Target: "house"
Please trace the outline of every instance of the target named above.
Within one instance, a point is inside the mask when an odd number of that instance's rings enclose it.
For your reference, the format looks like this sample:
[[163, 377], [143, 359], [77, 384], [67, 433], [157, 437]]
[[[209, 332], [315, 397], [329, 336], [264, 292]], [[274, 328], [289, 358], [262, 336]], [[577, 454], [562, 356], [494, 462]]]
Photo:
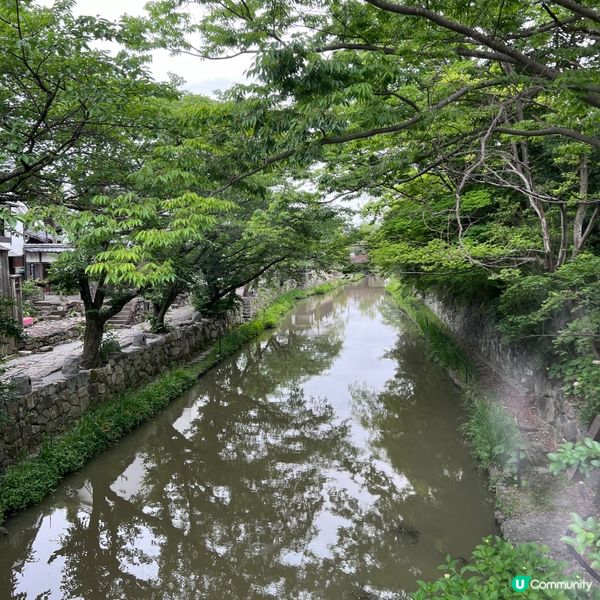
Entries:
[[[25, 276], [24, 235], [24, 226], [22, 222], [18, 220], [11, 224], [7, 223], [4, 219], [0, 219], [0, 252], [6, 252], [6, 257], [0, 262], [0, 268], [3, 272], [8, 267], [7, 275], [18, 275]], [[18, 215], [25, 215], [27, 208], [21, 203], [13, 203], [10, 207], [11, 213], [18, 219]]]
[[73, 249], [59, 236], [52, 236], [45, 232], [32, 231], [26, 230], [24, 236], [24, 242], [23, 246], [24, 254], [24, 262], [26, 266], [25, 277], [29, 280], [43, 280], [47, 279], [50, 267], [58, 258], [64, 252]]
[[358, 265], [368, 264], [369, 260], [368, 254], [364, 246], [360, 245], [356, 245], [351, 248], [349, 258], [351, 263]]
[[0, 253], [7, 253], [3, 260], [0, 255], [0, 270], [8, 268], [8, 275], [21, 275], [24, 279], [35, 280], [43, 280], [47, 278], [49, 269], [52, 263], [56, 261], [61, 253], [72, 250], [69, 244], [65, 241], [63, 236], [42, 231], [25, 229], [23, 222], [18, 220], [19, 215], [24, 215], [27, 211], [27, 207], [22, 203], [18, 202], [11, 205], [11, 212], [17, 219], [14, 223], [9, 224], [0, 219]]

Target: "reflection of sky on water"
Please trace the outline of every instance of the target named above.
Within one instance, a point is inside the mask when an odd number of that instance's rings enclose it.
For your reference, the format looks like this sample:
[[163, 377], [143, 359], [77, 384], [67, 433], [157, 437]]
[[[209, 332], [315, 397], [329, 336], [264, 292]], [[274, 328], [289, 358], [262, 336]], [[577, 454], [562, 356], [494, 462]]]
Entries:
[[69, 525], [65, 509], [59, 509], [42, 519], [38, 527], [37, 533], [31, 545], [31, 558], [20, 567], [15, 569], [15, 587], [17, 591], [26, 590], [28, 599], [42, 597], [49, 600], [61, 600], [60, 586], [62, 579], [62, 572], [65, 566], [65, 558], [59, 556], [52, 561], [52, 568], [46, 569], [42, 578], [40, 574], [39, 566], [49, 564], [53, 554], [61, 549], [60, 537], [67, 529]]

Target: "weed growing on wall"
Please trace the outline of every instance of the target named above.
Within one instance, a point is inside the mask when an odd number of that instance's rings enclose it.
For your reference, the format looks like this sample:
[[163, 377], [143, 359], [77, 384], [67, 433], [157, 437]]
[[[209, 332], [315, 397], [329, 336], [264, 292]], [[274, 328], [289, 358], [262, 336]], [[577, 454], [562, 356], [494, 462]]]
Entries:
[[503, 468], [511, 458], [519, 444], [520, 436], [516, 424], [503, 407], [485, 398], [478, 397], [472, 392], [468, 392], [464, 406], [467, 414], [467, 420], [460, 429], [473, 449], [473, 453], [481, 469], [488, 469], [493, 465]]

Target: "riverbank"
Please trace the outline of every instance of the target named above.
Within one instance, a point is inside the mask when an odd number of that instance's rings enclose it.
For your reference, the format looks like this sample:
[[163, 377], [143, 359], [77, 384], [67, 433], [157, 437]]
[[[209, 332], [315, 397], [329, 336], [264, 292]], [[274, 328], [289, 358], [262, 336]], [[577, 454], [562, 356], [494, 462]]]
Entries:
[[283, 293], [268, 307], [251, 320], [228, 331], [191, 363], [160, 375], [149, 384], [134, 391], [127, 391], [104, 400], [97, 406], [89, 410], [63, 434], [51, 439], [46, 439], [38, 455], [8, 467], [0, 483], [0, 522], [4, 521], [7, 516], [38, 502], [51, 492], [64, 476], [79, 469], [88, 461], [116, 442], [140, 424], [151, 418], [193, 385], [199, 377], [221, 361], [235, 352], [267, 329], [275, 327], [279, 321], [294, 305], [299, 300], [312, 295], [324, 294], [350, 281], [340, 279], [315, 286], [307, 290], [293, 290]]
[[571, 573], [586, 577], [590, 577], [580, 563], [576, 561], [561, 538], [567, 534], [572, 512], [585, 516], [600, 516], [600, 500], [598, 490], [594, 489], [594, 479], [577, 481], [554, 475], [549, 471], [547, 454], [557, 449], [555, 435], [548, 423], [541, 418], [531, 395], [515, 387], [502, 372], [492, 368], [489, 361], [474, 349], [458, 342], [449, 326], [408, 289], [394, 281], [388, 286], [387, 291], [421, 331], [434, 360], [448, 371], [454, 381], [465, 392], [467, 420], [462, 429], [480, 466], [488, 472], [490, 488], [494, 491], [497, 506], [496, 517], [504, 539], [512, 543], [519, 544], [531, 542], [548, 547], [550, 556], [556, 560], [567, 562]]
[[[461, 417], [460, 393], [442, 370], [429, 359], [419, 333], [386, 298], [380, 281], [367, 280], [297, 303], [272, 330], [265, 332], [203, 375], [191, 389], [61, 483], [46, 500], [8, 520], [9, 535], [0, 539], [0, 597], [49, 595], [117, 598], [176, 597], [245, 598], [267, 595], [284, 599], [409, 598], [420, 580], [434, 580], [446, 555], [468, 557], [484, 537], [497, 533], [491, 496], [455, 426]], [[530, 564], [522, 551], [519, 564]]]

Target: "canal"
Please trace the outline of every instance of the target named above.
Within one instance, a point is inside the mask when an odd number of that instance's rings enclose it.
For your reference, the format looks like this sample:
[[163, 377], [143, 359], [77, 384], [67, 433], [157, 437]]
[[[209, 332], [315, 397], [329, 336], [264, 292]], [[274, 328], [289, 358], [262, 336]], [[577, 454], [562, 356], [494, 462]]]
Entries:
[[192, 390], [158, 416], [70, 477], [43, 503], [8, 520], [9, 535], [0, 537], [0, 599], [136, 599], [279, 600], [398, 599], [415, 590], [417, 579], [439, 578], [437, 567], [448, 554], [467, 557], [482, 536], [495, 532], [492, 501], [458, 430], [462, 416], [460, 395], [443, 371], [432, 364], [414, 327], [395, 309], [375, 281], [369, 279], [326, 296], [304, 299], [276, 330], [268, 333], [205, 375]]

